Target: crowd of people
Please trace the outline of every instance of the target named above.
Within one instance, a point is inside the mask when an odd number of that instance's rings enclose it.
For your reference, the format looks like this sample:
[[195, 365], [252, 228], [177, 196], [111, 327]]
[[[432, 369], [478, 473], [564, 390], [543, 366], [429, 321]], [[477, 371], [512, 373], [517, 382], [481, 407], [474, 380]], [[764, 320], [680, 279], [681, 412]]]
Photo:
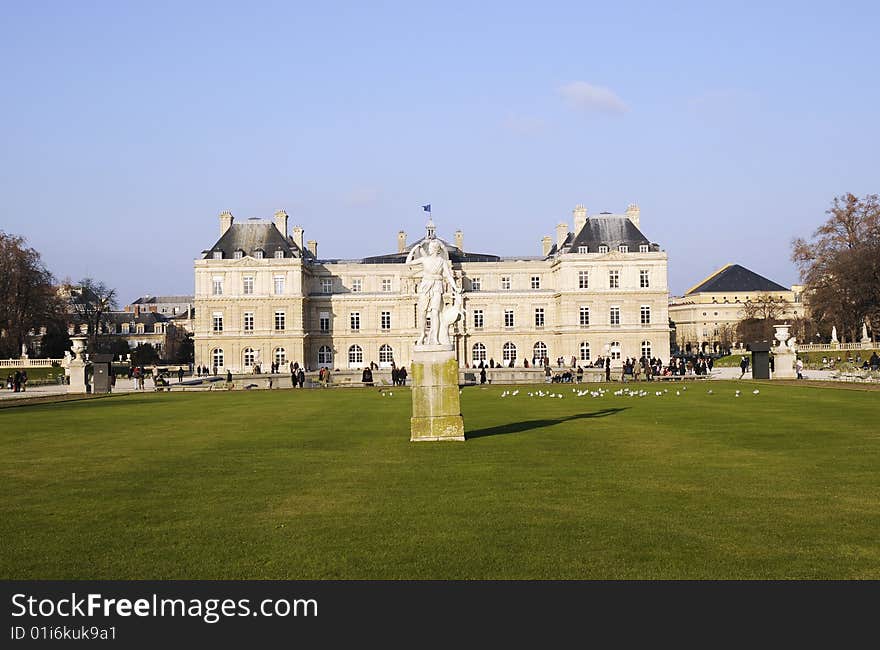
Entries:
[[8, 375], [6, 382], [6, 388], [15, 392], [25, 392], [27, 384], [28, 378], [26, 370], [16, 370], [15, 372]]

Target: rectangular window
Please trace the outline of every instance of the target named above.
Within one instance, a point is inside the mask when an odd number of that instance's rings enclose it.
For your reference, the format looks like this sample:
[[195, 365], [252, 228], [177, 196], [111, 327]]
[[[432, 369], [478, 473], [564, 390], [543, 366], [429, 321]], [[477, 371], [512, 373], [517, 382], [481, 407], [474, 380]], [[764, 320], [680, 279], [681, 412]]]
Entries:
[[380, 326], [382, 330], [387, 331], [391, 329], [391, 311], [382, 311], [380, 315]]
[[589, 271], [583, 270], [578, 272], [578, 289], [589, 289]]
[[590, 308], [587, 306], [581, 306], [579, 310], [579, 325], [582, 327], [588, 327], [590, 324]]
[[328, 294], [332, 293], [332, 278], [321, 278], [321, 293]]
[[381, 287], [382, 285], [382, 292], [391, 292], [392, 290], [392, 282], [391, 278], [384, 278], [383, 277]]
[[502, 276], [501, 279], [501, 289], [504, 290], [510, 290], [511, 288], [511, 276]]
[[244, 276], [243, 279], [243, 294], [249, 295], [254, 293], [254, 276]]
[[213, 330], [214, 333], [219, 333], [223, 331], [223, 316], [222, 312], [216, 312], [212, 314]]
[[619, 252], [622, 253], [628, 253], [628, 245], [619, 245]]
[[285, 320], [286, 320], [284, 311], [276, 311], [274, 317], [274, 323], [276, 331], [285, 331]]
[[222, 277], [214, 277], [212, 281], [212, 295], [223, 295], [223, 281]]
[[540, 276], [531, 276], [531, 288], [534, 289], [540, 289], [541, 287], [541, 281]]
[[329, 312], [319, 312], [319, 330], [322, 332], [330, 332], [331, 323], [330, 316]]
[[254, 312], [244, 312], [243, 319], [243, 332], [254, 332]]
[[644, 244], [643, 244], [639, 246], [639, 252], [642, 253], [648, 253], [649, 251], [649, 246]]
[[353, 331], [360, 331], [360, 312], [350, 312], [350, 329]]
[[473, 312], [473, 324], [475, 329], [482, 329], [484, 325], [484, 313], [482, 309], [474, 309]]
[[478, 277], [474, 277], [476, 278], [471, 278], [471, 290], [474, 291], [480, 291], [481, 289], [481, 279]]
[[585, 254], [589, 252], [589, 250], [588, 246], [579, 246], [577, 252], [580, 254]]
[[543, 328], [545, 324], [545, 312], [544, 308], [535, 308], [535, 326], [538, 328]]
[[610, 270], [609, 273], [609, 288], [614, 289], [619, 288], [619, 270]]
[[640, 309], [640, 321], [642, 325], [649, 325], [651, 322], [651, 310], [650, 306], [643, 305]]
[[242, 259], [243, 257], [243, 251], [239, 250], [236, 250], [234, 253], [234, 259]]
[[263, 259], [265, 253], [261, 250], [256, 250], [253, 255], [255, 259]]
[[212, 256], [213, 259], [222, 259], [223, 255], [222, 251], [213, 251]]
[[514, 327], [514, 312], [511, 308], [507, 310], [504, 310], [504, 325], [506, 328], [510, 328]]
[[620, 307], [610, 307], [609, 322], [611, 326], [620, 326]]
[[359, 279], [353, 279], [352, 282], [351, 291], [354, 292], [361, 292], [362, 290], [362, 280], [358, 278]]
[[274, 253], [274, 258], [279, 259], [283, 259], [284, 257], [284, 251], [282, 250], [276, 250]]
[[640, 270], [639, 274], [640, 278], [640, 288], [649, 288], [650, 284], [649, 277], [649, 270]]
[[608, 249], [609, 250], [607, 245], [600, 245], [598, 248], [600, 254], [608, 253]]
[[284, 276], [274, 276], [273, 280], [274, 286], [274, 292], [276, 295], [280, 295], [284, 293], [285, 287], [285, 280]]

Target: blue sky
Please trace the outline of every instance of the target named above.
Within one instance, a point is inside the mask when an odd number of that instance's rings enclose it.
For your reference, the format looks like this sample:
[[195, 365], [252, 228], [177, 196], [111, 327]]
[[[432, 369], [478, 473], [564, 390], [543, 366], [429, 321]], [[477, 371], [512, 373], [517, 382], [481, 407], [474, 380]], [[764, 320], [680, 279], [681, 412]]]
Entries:
[[280, 207], [318, 243], [320, 257], [353, 257], [394, 251], [399, 228], [415, 238], [425, 231], [421, 205], [430, 201], [441, 237], [461, 227], [468, 250], [506, 255], [538, 255], [541, 240], [581, 202], [592, 212], [623, 211], [629, 201], [640, 204], [644, 234], [668, 251], [670, 290], [677, 295], [727, 261], [740, 263], [785, 285], [798, 280], [789, 256], [791, 237], [810, 234], [836, 194], [877, 192], [880, 175], [880, 57], [874, 36], [880, 13], [876, 3], [629, 3], [625, 2], [345, 3], [7, 2], [0, 3], [0, 119], [4, 144], [0, 151], [0, 229], [26, 237], [58, 277], [92, 276], [118, 287], [122, 303], [144, 294], [192, 293], [192, 261], [218, 237], [217, 213], [229, 208], [238, 219], [269, 216]]

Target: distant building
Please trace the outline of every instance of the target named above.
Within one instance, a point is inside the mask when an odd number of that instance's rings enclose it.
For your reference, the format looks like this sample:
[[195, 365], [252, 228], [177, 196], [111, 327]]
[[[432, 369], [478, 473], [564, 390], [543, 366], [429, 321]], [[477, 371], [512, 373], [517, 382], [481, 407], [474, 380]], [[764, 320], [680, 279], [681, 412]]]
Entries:
[[[179, 346], [187, 332], [172, 320], [154, 312], [111, 311], [104, 315], [99, 330], [99, 335], [107, 337], [117, 337], [127, 343], [130, 349], [134, 349], [140, 344], [152, 344], [162, 360], [172, 360], [176, 358]], [[68, 334], [87, 334], [87, 324], [78, 322], [75, 315], [69, 315]]]
[[[260, 364], [299, 362], [307, 367], [358, 368], [375, 361], [379, 366], [409, 365], [416, 333], [416, 285], [405, 262], [409, 251], [425, 239], [437, 238], [435, 223], [429, 220], [424, 237], [410, 245], [405, 232], [398, 232], [395, 252], [351, 260], [318, 258], [317, 241], [304, 242], [301, 226], [288, 233], [288, 214], [278, 210], [271, 221], [252, 219], [238, 224], [228, 211], [220, 215], [220, 238], [195, 261], [195, 364], [241, 372]], [[460, 322], [454, 339], [460, 366], [475, 366], [481, 362], [521, 366], [563, 357], [566, 363], [592, 364], [600, 356], [610, 356], [617, 367], [625, 357], [656, 356], [666, 359], [669, 353], [667, 254], [640, 232], [640, 208], [631, 204], [624, 214], [602, 213], [590, 216], [582, 205], [574, 208], [573, 224], [558, 223], [555, 238], [543, 237], [540, 256], [501, 257], [493, 254], [466, 252], [461, 231], [444, 243], [465, 296], [466, 322]]]
[[765, 297], [771, 297], [779, 304], [780, 314], [777, 320], [782, 321], [805, 317], [806, 307], [803, 300], [803, 286], [797, 285], [788, 288], [764, 277], [738, 264], [727, 264], [719, 269], [690, 289], [683, 296], [671, 298], [669, 304], [669, 317], [674, 323], [676, 343], [682, 351], [705, 352], [718, 352], [727, 347], [735, 347], [742, 342], [736, 339], [736, 325], [746, 317], [743, 306]]
[[125, 306], [124, 311], [137, 314], [144, 313], [155, 313], [174, 323], [174, 325], [190, 333], [194, 332], [194, 296], [190, 295], [174, 296], [157, 296], [145, 295]]

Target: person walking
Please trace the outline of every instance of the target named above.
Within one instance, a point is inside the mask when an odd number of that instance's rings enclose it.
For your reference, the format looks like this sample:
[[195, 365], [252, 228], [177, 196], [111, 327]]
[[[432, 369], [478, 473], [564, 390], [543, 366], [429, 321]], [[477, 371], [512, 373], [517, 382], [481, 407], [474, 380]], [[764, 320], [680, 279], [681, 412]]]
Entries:
[[398, 372], [399, 386], [405, 386], [408, 373], [405, 366], [401, 366]]
[[797, 358], [795, 366], [796, 370], [796, 375], [797, 379], [802, 380], [803, 378], [803, 372], [804, 364], [801, 358]]
[[480, 384], [482, 385], [486, 383], [486, 371], [485, 367], [481, 367], [480, 372]]
[[605, 378], [606, 382], [611, 382], [611, 366], [610, 357], [605, 357]]
[[742, 356], [740, 366], [741, 370], [741, 374], [740, 378], [741, 380], [744, 376], [747, 370], [749, 365], [748, 360], [746, 356]]
[[303, 367], [299, 367], [298, 371], [297, 376], [299, 387], [300, 389], [304, 388], [305, 376], [304, 368]]

